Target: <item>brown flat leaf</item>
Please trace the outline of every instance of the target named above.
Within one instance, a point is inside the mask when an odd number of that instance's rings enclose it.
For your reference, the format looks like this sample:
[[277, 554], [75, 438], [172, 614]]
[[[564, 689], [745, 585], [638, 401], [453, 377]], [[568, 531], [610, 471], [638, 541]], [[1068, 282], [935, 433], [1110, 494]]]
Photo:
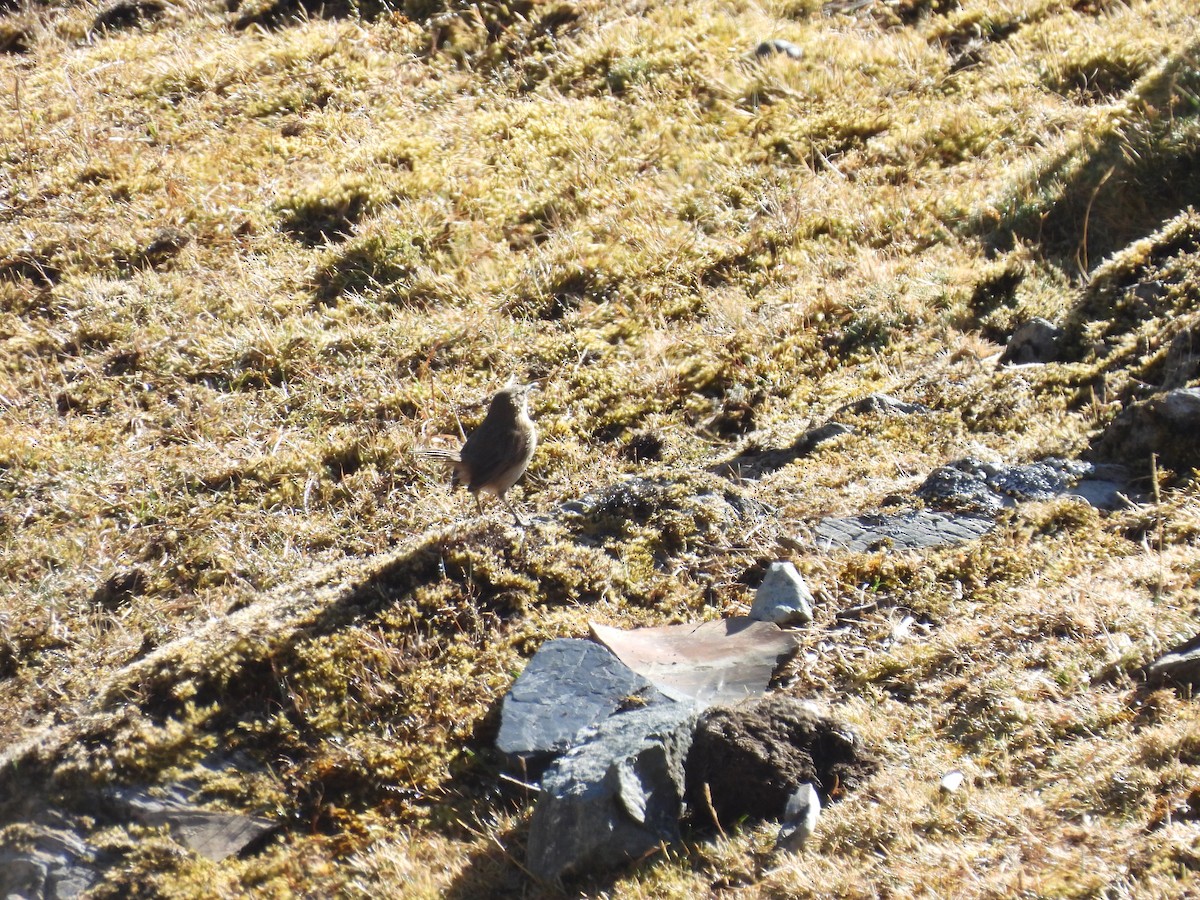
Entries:
[[743, 617], [735, 617], [706, 623], [662, 626], [629, 631], [589, 622], [592, 636], [606, 646], [627, 666], [650, 681], [664, 694], [676, 700], [693, 700], [704, 704], [732, 702], [764, 693], [776, 669], [796, 652], [797, 640], [774, 624]]

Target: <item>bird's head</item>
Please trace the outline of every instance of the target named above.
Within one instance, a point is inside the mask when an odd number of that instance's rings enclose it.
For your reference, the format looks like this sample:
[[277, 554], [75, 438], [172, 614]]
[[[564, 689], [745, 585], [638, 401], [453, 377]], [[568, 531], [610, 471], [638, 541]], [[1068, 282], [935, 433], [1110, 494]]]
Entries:
[[522, 384], [511, 383], [495, 395], [491, 402], [489, 413], [493, 410], [511, 412], [513, 416], [528, 412], [528, 398], [530, 391], [538, 386], [537, 380]]

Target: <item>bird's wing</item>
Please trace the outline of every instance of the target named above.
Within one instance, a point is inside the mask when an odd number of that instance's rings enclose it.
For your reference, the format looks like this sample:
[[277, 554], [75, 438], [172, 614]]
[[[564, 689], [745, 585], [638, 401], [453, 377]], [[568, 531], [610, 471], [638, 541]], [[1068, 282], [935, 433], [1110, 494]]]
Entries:
[[473, 492], [492, 485], [510, 471], [513, 466], [519, 464], [523, 471], [533, 447], [533, 435], [523, 429], [512, 429], [490, 437], [486, 444], [482, 441], [472, 442], [477, 435], [486, 436], [480, 428], [468, 438], [461, 455], [469, 468], [470, 478], [469, 488]]

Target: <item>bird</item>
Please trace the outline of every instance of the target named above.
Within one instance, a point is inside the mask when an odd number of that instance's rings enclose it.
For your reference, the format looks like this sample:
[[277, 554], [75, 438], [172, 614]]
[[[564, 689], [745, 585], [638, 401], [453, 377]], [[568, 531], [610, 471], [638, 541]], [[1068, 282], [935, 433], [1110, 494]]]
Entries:
[[475, 497], [482, 512], [480, 493], [491, 493], [499, 499], [513, 515], [516, 525], [523, 527], [528, 525], [504, 495], [525, 472], [537, 446], [538, 432], [528, 410], [528, 394], [538, 383], [534, 381], [526, 384], [510, 384], [493, 396], [483, 422], [468, 435], [460, 450], [425, 447], [417, 451], [420, 455], [449, 462], [453, 465], [452, 489], [464, 484]]
[[821, 812], [820, 798], [813, 784], [808, 781], [799, 786], [789, 798], [775, 845], [775, 851], [798, 852], [802, 850], [813, 832]]

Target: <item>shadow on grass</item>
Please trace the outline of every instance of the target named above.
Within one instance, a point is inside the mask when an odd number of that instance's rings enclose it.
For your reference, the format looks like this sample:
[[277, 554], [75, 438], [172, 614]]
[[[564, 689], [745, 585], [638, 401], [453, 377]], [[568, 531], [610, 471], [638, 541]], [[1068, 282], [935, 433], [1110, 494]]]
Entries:
[[1080, 138], [1075, 144], [1015, 185], [999, 211], [976, 219], [971, 227], [992, 252], [1006, 252], [1022, 241], [1036, 243], [1046, 259], [1071, 276], [1083, 278], [1100, 261], [1131, 242], [1155, 231], [1200, 196], [1200, 41], [1194, 41], [1135, 83], [1125, 98], [1125, 110], [1115, 111], [1101, 128]]

